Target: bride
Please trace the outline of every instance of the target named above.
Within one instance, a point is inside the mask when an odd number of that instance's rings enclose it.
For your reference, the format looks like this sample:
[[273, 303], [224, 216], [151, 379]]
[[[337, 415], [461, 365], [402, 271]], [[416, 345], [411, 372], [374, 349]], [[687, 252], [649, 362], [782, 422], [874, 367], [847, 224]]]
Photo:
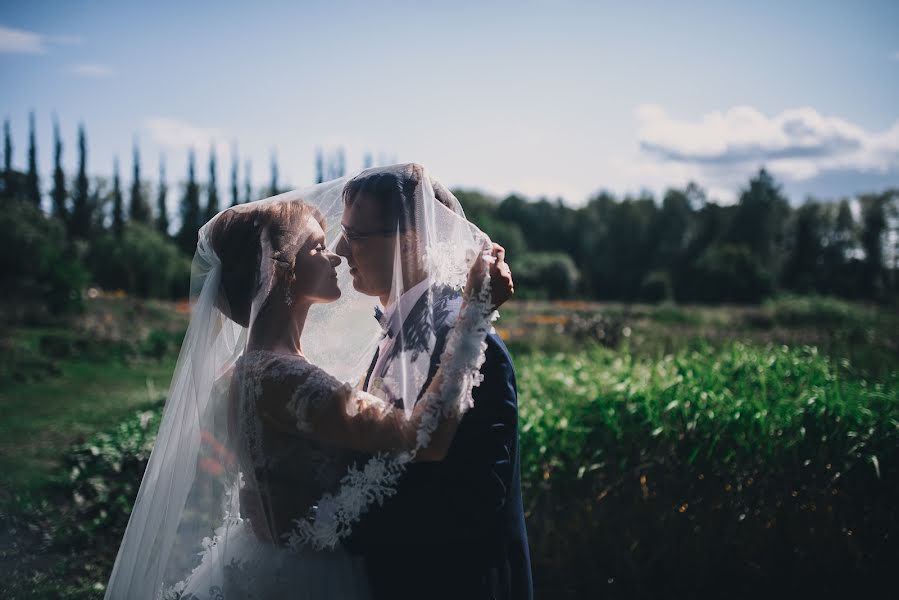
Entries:
[[[436, 201], [433, 182], [426, 178], [414, 189], [401, 191], [408, 200], [396, 217], [396, 226], [370, 234], [380, 244], [392, 244], [395, 257], [391, 300], [419, 281], [462, 289], [462, 305], [449, 333], [438, 368], [418, 402], [397, 406], [345, 382], [361, 382], [365, 357], [382, 334], [373, 320], [365, 297], [339, 284], [348, 274], [338, 270], [342, 259], [328, 249], [338, 241], [334, 224], [339, 222], [344, 179], [227, 209], [201, 228], [192, 274], [192, 317], [179, 359], [157, 439], [107, 589], [106, 598], [222, 599], [241, 598], [370, 598], [364, 564], [340, 545], [367, 508], [392, 494], [405, 465], [413, 461], [441, 460], [476, 387], [492, 310], [510, 294], [509, 282], [500, 275], [490, 240], [466, 220], [459, 207]], [[409, 370], [420, 367], [415, 353], [399, 358]], [[420, 302], [435, 302], [429, 293]]]

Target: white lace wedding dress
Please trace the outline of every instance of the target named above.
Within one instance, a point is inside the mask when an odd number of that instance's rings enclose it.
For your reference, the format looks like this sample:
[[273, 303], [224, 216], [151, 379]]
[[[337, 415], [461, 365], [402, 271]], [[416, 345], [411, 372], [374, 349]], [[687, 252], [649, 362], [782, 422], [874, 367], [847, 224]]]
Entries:
[[[332, 550], [294, 549], [286, 541], [297, 520], [305, 516], [314, 503], [336, 489], [356, 453], [346, 449], [346, 436], [357, 436], [350, 446], [358, 448], [392, 447], [397, 435], [405, 436], [402, 414], [372, 396], [353, 390], [301, 357], [265, 351], [251, 351], [239, 358], [232, 375], [229, 396], [229, 427], [237, 436], [238, 460], [242, 477], [240, 516], [229, 516], [215, 538], [207, 541], [200, 565], [175, 591], [182, 600], [206, 599], [339, 598], [349, 600], [370, 598], [363, 561], [338, 545]], [[359, 419], [366, 411], [370, 417]]]

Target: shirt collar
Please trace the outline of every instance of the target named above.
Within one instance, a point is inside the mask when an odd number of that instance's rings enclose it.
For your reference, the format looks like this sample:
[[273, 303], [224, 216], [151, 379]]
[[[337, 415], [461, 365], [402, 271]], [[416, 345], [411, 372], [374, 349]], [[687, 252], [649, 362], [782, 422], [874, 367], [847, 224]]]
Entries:
[[430, 287], [430, 278], [426, 278], [405, 292], [400, 296], [399, 300], [390, 305], [385, 311], [378, 306], [375, 307], [375, 316], [382, 328], [385, 335], [391, 338], [395, 336], [412, 309], [419, 300]]

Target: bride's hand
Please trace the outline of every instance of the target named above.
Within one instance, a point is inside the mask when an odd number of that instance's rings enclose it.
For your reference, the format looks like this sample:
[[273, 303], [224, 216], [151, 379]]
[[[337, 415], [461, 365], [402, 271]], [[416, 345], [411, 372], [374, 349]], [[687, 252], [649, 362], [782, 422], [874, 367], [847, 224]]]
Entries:
[[489, 271], [491, 291], [492, 310], [496, 309], [512, 297], [514, 293], [514, 283], [510, 269], [505, 260], [505, 249], [497, 243], [492, 243], [490, 253], [486, 260], [476, 260], [469, 273], [466, 289], [469, 295], [476, 294], [480, 288], [486, 266], [489, 262]]

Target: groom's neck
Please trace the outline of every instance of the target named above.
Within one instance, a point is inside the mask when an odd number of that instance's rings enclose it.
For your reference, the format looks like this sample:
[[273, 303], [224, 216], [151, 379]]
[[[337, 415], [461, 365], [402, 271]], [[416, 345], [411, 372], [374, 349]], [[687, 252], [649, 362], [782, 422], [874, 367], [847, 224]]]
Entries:
[[[419, 273], [414, 276], [408, 278], [404, 276], [403, 287], [403, 293], [404, 293], [416, 286], [427, 278], [427, 274], [423, 273]], [[386, 295], [378, 296], [382, 306], [386, 311], [392, 304], [390, 292]], [[399, 294], [396, 299], [397, 299], [403, 294]]]

